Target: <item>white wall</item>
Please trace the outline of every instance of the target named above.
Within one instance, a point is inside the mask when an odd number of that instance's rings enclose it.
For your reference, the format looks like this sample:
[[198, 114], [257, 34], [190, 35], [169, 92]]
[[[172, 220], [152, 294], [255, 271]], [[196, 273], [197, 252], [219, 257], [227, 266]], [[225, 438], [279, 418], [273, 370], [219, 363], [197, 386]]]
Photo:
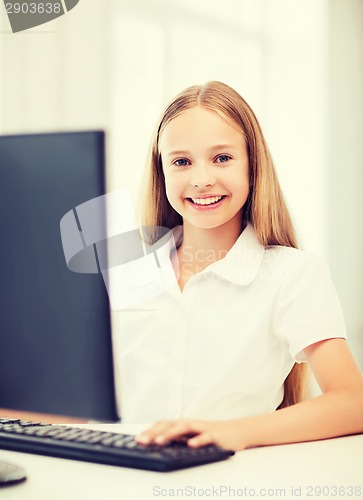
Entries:
[[328, 224], [327, 238], [329, 243], [327, 255], [344, 309], [351, 346], [363, 368], [363, 224], [362, 220], [363, 208], [363, 2], [359, 0], [333, 0], [330, 4], [329, 38], [330, 46], [329, 83], [327, 93], [329, 97], [328, 118], [329, 147], [328, 158], [328, 170], [326, 179], [328, 190]]
[[2, 8], [0, 18], [0, 123], [2, 133], [103, 128], [108, 132], [108, 153], [110, 185], [114, 189], [126, 185], [136, 201], [151, 132], [162, 108], [170, 97], [187, 85], [218, 79], [235, 87], [251, 104], [260, 120], [274, 158], [279, 176], [300, 235], [302, 246], [324, 256], [332, 266], [333, 277], [343, 304], [353, 348], [362, 365], [363, 314], [360, 305], [362, 294], [362, 225], [358, 219], [361, 209], [360, 192], [362, 185], [362, 50], [362, 2], [358, 0], [136, 0], [82, 0], [70, 13], [48, 24], [23, 33], [12, 34]]

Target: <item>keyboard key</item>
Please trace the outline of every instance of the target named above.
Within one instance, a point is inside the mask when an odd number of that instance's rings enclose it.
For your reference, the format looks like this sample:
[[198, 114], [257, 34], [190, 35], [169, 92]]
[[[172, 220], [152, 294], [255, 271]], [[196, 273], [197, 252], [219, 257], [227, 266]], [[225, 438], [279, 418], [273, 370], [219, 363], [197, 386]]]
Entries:
[[106, 445], [106, 446], [111, 445], [116, 441], [117, 441], [118, 437], [117, 435], [114, 435], [109, 437], [103, 438], [100, 442], [101, 444]]
[[24, 421], [21, 420], [19, 423], [20, 425], [24, 427], [29, 426], [39, 426], [40, 424], [40, 422]]
[[0, 424], [8, 424], [20, 422], [20, 419], [14, 419], [4, 418], [0, 418]]

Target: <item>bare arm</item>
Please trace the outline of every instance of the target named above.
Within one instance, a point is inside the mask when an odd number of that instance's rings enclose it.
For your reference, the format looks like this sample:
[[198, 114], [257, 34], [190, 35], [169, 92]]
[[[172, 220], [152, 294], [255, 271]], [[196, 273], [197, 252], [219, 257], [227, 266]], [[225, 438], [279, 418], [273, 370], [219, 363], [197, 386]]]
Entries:
[[329, 339], [309, 346], [305, 351], [307, 358], [323, 394], [316, 398], [264, 415], [235, 420], [212, 422], [193, 420], [163, 421], [156, 424], [139, 436], [139, 442], [146, 443], [154, 441], [160, 443], [185, 435], [194, 435], [187, 442], [192, 446], [200, 446], [211, 442], [230, 449], [239, 450], [250, 447], [316, 440], [350, 434], [363, 433], [363, 377], [344, 339]]
[[87, 423], [87, 420], [82, 419], [74, 417], [65, 416], [57, 415], [52, 415], [41, 413], [37, 413], [15, 410], [6, 409], [0, 408], [0, 418], [5, 418], [18, 419], [37, 422], [52, 423]]

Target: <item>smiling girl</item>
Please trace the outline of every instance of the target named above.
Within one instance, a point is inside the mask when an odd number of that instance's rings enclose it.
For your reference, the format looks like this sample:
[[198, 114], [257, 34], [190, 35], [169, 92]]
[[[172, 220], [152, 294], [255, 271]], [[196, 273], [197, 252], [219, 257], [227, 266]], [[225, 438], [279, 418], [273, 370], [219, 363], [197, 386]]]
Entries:
[[[127, 421], [159, 421], [138, 437], [140, 443], [164, 443], [171, 439], [187, 436], [189, 445], [197, 447], [211, 442], [235, 450], [256, 446], [320, 439], [363, 431], [363, 379], [348, 347], [341, 309], [326, 264], [319, 258], [298, 249], [293, 227], [261, 129], [252, 110], [239, 94], [225, 84], [210, 81], [207, 85], [190, 87], [176, 97], [164, 112], [152, 142], [147, 189], [146, 225], [172, 228], [176, 240], [179, 269], [178, 286], [137, 310], [122, 313], [125, 320], [124, 336], [121, 341], [120, 365], [123, 371], [123, 418]], [[303, 400], [304, 361], [309, 363], [323, 394], [311, 400]]]

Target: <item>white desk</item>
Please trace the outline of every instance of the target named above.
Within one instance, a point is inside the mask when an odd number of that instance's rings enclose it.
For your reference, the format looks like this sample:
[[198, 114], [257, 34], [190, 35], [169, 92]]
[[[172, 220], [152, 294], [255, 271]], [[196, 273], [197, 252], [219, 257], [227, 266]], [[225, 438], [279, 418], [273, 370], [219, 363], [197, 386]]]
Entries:
[[[315, 442], [256, 448], [240, 452], [226, 461], [169, 473], [160, 473], [60, 459], [0, 450], [0, 460], [9, 461], [24, 467], [28, 474], [28, 479], [23, 483], [0, 489], [0, 500], [137, 500], [144, 500], [162, 498], [243, 498], [260, 497], [293, 499], [297, 498], [350, 499], [363, 500], [363, 435], [359, 435]], [[113, 425], [84, 426], [100, 429], [132, 433], [137, 433], [142, 427], [136, 426]], [[316, 486], [322, 488], [319, 496], [314, 490]], [[332, 486], [345, 488], [335, 493]]]

